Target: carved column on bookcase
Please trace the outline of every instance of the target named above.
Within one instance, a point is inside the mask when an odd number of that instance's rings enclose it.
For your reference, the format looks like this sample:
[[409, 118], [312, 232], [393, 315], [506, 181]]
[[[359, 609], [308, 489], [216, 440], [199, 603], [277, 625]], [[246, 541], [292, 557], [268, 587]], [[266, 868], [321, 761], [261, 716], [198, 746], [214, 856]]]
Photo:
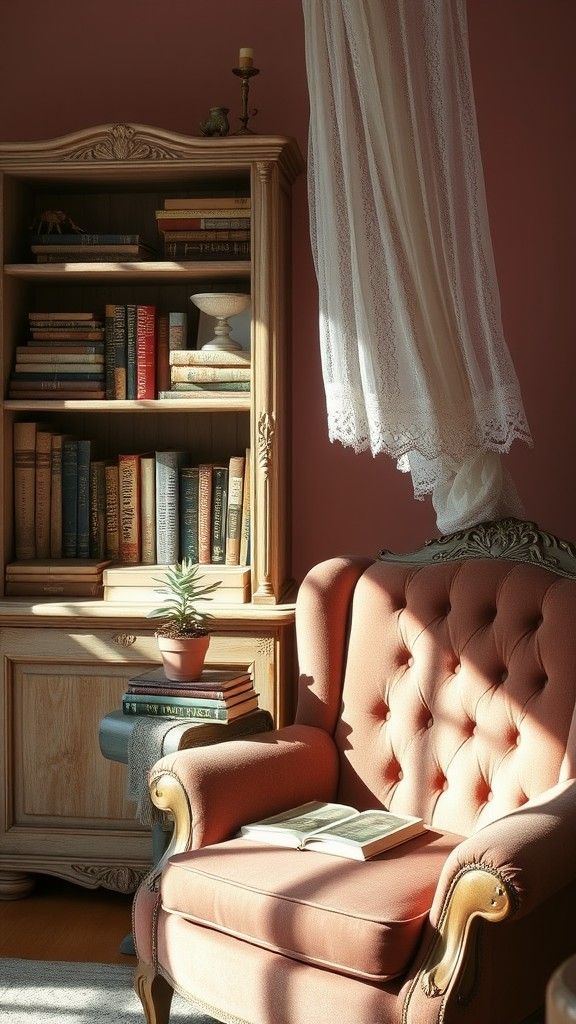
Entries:
[[255, 236], [260, 250], [254, 254], [253, 307], [256, 365], [253, 369], [256, 390], [254, 398], [255, 412], [252, 428], [252, 444], [254, 453], [255, 479], [252, 516], [253, 542], [254, 603], [273, 604], [278, 599], [274, 592], [271, 526], [274, 514], [278, 515], [280, 510], [276, 508], [277, 492], [274, 476], [275, 440], [275, 397], [273, 388], [277, 335], [273, 305], [273, 291], [275, 283], [276, 265], [272, 241], [275, 208], [274, 195], [278, 187], [273, 165], [266, 161], [257, 161], [256, 166], [256, 206], [254, 213], [256, 224]]

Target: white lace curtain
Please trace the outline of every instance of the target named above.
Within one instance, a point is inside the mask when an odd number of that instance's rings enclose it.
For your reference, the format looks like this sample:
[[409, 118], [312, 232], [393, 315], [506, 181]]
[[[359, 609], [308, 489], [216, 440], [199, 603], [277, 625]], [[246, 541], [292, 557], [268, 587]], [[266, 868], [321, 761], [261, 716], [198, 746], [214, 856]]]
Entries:
[[504, 339], [485, 199], [468, 54], [465, 0], [303, 0], [310, 111], [309, 158], [309, 194], [312, 244], [319, 286], [321, 351], [330, 438], [355, 449], [388, 454], [412, 474], [416, 498], [431, 492], [441, 533], [501, 514], [521, 514], [520, 502], [499, 457], [518, 438], [531, 441], [515, 371]]

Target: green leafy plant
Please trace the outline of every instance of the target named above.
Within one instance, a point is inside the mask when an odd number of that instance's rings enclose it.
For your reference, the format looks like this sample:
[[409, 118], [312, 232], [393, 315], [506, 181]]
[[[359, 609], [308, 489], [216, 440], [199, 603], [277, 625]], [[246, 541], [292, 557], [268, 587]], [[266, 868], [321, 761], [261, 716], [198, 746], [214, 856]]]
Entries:
[[200, 573], [201, 566], [188, 559], [184, 559], [168, 569], [163, 578], [155, 581], [163, 584], [162, 590], [167, 596], [164, 604], [148, 613], [150, 618], [159, 618], [163, 620], [156, 631], [156, 635], [176, 638], [205, 636], [209, 631], [209, 621], [212, 617], [205, 609], [196, 607], [199, 599], [211, 599], [210, 595], [220, 586], [220, 580], [207, 585], [200, 582], [205, 578]]

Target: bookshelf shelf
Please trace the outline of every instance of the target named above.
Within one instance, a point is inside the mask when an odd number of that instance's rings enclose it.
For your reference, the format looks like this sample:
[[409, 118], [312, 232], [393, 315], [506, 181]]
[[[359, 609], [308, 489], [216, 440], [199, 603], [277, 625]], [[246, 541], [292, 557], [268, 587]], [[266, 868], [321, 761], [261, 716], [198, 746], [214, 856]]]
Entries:
[[[26, 874], [54, 873], [82, 884], [132, 891], [149, 865], [149, 837], [134, 820], [122, 766], [102, 758], [97, 747], [98, 721], [119, 705], [128, 677], [160, 661], [146, 605], [77, 598], [5, 596], [5, 567], [15, 560], [13, 441], [15, 423], [32, 421], [65, 434], [92, 438], [102, 459], [179, 447], [193, 453], [193, 463], [215, 462], [250, 450], [252, 514], [249, 602], [213, 605], [213, 635], [207, 662], [214, 667], [251, 669], [262, 707], [270, 711], [279, 726], [291, 719], [293, 709], [288, 684], [293, 660], [294, 588], [290, 570], [290, 430], [291, 188], [305, 166], [295, 141], [281, 136], [237, 136], [215, 141], [184, 136], [143, 125], [102, 125], [44, 142], [0, 145], [0, 243], [3, 261], [0, 294], [0, 418], [3, 500], [0, 509], [0, 703], [8, 710], [0, 726], [0, 761], [5, 765], [6, 783], [0, 792], [0, 896], [26, 891]], [[192, 291], [251, 291], [251, 391], [173, 400], [51, 400], [7, 398], [17, 347], [23, 345], [30, 311], [102, 310], [107, 303], [137, 303], [190, 312]], [[135, 233], [158, 241], [155, 214], [167, 197], [251, 196], [251, 259], [181, 262], [158, 259], [127, 263], [32, 263], [29, 228], [46, 211], [62, 210], [85, 231]]]
[[185, 280], [195, 281], [217, 278], [223, 280], [235, 279], [249, 281], [251, 272], [250, 263], [245, 261], [227, 262], [199, 263], [164, 261], [148, 261], [122, 264], [114, 263], [104, 263], [96, 265], [81, 263], [70, 263], [39, 265], [22, 263], [5, 265], [4, 272], [7, 276], [43, 284], [51, 281], [80, 280], [90, 280], [96, 283], [111, 281], [141, 281], [145, 283], [151, 279], [178, 282]]

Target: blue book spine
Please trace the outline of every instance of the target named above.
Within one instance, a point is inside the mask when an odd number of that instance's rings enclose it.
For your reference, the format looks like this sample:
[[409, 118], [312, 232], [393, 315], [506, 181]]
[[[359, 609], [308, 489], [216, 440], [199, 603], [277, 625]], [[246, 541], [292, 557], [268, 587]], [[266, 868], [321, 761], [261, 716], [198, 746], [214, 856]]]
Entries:
[[185, 452], [170, 450], [155, 452], [156, 466], [156, 530], [157, 562], [161, 564], [173, 564], [179, 561], [179, 546], [180, 538], [179, 515], [180, 498], [179, 493], [179, 471], [186, 457]]
[[90, 440], [78, 440], [77, 444], [78, 458], [78, 487], [77, 500], [78, 504], [77, 515], [77, 556], [83, 558], [90, 558], [90, 466], [91, 444]]
[[63, 557], [77, 557], [78, 517], [78, 443], [76, 439], [65, 439], [62, 448], [62, 547]]

